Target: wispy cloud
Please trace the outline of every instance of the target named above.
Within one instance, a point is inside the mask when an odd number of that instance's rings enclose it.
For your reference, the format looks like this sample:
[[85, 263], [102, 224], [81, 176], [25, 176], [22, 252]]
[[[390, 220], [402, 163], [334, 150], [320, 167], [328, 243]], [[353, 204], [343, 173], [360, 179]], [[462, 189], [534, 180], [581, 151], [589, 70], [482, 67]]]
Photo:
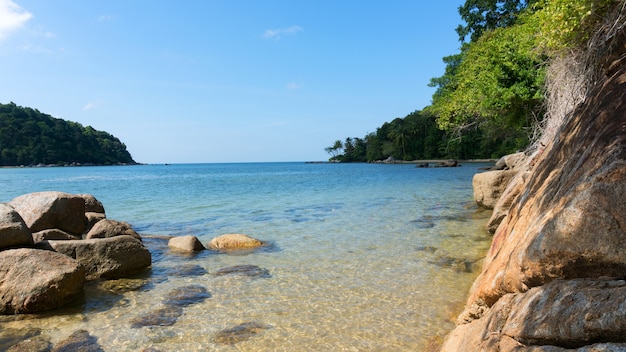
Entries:
[[28, 12], [10, 0], [0, 0], [0, 41], [8, 37], [10, 33], [14, 31], [24, 25], [28, 20], [32, 18], [32, 14]]
[[303, 28], [299, 26], [295, 25], [287, 28], [275, 29], [270, 29], [266, 30], [263, 34], [264, 39], [273, 39], [278, 40], [284, 36], [287, 35], [292, 35], [298, 32], [303, 31]]
[[102, 15], [98, 17], [98, 21], [101, 22], [106, 22], [111, 21], [115, 18], [111, 15]]
[[302, 87], [302, 84], [294, 82], [290, 82], [292, 83], [288, 83], [286, 86], [287, 89], [292, 90], [298, 89]]
[[96, 108], [101, 104], [98, 102], [88, 102], [87, 104], [82, 107], [83, 112], [84, 111], [88, 111]]

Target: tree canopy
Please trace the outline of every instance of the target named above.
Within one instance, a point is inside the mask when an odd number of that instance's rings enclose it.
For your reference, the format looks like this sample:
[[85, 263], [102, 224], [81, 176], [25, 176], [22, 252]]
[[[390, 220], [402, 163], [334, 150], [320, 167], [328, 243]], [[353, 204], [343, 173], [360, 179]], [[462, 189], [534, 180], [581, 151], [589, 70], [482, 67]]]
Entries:
[[94, 165], [136, 164], [127, 150], [125, 145], [117, 138], [105, 132], [96, 130], [89, 126], [85, 127], [78, 123], [59, 119], [30, 108], [18, 106], [14, 103], [0, 104], [0, 166], [9, 166], [46, 164], [65, 165], [71, 164]]

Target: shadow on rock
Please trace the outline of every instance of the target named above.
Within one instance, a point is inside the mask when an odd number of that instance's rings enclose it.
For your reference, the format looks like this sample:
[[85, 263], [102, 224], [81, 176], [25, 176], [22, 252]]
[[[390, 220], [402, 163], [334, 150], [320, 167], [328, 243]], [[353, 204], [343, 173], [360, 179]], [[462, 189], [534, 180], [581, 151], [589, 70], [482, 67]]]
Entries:
[[213, 338], [213, 342], [220, 344], [232, 345], [242, 341], [248, 340], [250, 338], [263, 331], [264, 330], [272, 328], [271, 325], [254, 322], [246, 322], [227, 329], [222, 330], [216, 333]]

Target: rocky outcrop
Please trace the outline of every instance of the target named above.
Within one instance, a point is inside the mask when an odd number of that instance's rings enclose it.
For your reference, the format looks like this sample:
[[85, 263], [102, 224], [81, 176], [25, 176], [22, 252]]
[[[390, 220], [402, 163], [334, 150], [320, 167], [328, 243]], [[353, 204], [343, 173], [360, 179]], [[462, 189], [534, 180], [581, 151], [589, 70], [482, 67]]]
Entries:
[[83, 265], [86, 271], [86, 278], [89, 280], [100, 278], [119, 278], [128, 276], [150, 266], [151, 264], [151, 254], [143, 244], [132, 236], [124, 235], [100, 239], [91, 239], [67, 241], [68, 240], [51, 240], [42, 242], [40, 246], [68, 256], [76, 260]]
[[213, 238], [209, 243], [209, 248], [216, 250], [248, 249], [253, 248], [260, 247], [265, 244], [261, 241], [244, 234], [226, 234]]
[[604, 68], [610, 67], [582, 105], [576, 108], [557, 136], [533, 161], [534, 167], [528, 175], [519, 176], [523, 181], [511, 188], [510, 209], [498, 226], [481, 273], [473, 285], [464, 311], [458, 319], [458, 327], [447, 337], [443, 351], [564, 351], [571, 348], [580, 351], [609, 351], [626, 350], [626, 224], [626, 88], [626, 36], [620, 32], [610, 48], [618, 52]]
[[10, 206], [0, 202], [0, 249], [4, 248], [19, 247], [32, 247], [33, 243], [33, 239], [27, 226], [21, 216]]
[[0, 314], [30, 313], [57, 308], [73, 300], [82, 290], [85, 279], [85, 272], [83, 267], [76, 261], [64, 255], [48, 251], [22, 248], [7, 250], [0, 252]]

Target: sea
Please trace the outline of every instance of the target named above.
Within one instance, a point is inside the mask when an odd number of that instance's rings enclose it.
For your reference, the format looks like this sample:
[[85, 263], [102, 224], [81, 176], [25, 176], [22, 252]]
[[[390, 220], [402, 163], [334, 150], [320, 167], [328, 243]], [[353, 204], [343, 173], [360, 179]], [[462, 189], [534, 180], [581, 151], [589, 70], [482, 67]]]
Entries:
[[[473, 201], [471, 179], [483, 164], [469, 163], [453, 168], [419, 168], [411, 164], [328, 163], [285, 162], [281, 163], [244, 163], [22, 168], [0, 168], [0, 203], [30, 192], [53, 190], [77, 194], [90, 193], [103, 203], [107, 218], [130, 223], [152, 253], [152, 267], [126, 279], [89, 281], [83, 295], [64, 308], [38, 314], [0, 316], [0, 351], [22, 340], [38, 338], [57, 344], [77, 331], [86, 331], [104, 351], [433, 351], [452, 328], [457, 315], [462, 309], [471, 284], [476, 277], [491, 239], [484, 227], [490, 213], [478, 208]], [[193, 234], [206, 246], [213, 237], [230, 233], [246, 234], [268, 244], [258, 250], [226, 252], [204, 251], [193, 255], [168, 249], [167, 238]]]

